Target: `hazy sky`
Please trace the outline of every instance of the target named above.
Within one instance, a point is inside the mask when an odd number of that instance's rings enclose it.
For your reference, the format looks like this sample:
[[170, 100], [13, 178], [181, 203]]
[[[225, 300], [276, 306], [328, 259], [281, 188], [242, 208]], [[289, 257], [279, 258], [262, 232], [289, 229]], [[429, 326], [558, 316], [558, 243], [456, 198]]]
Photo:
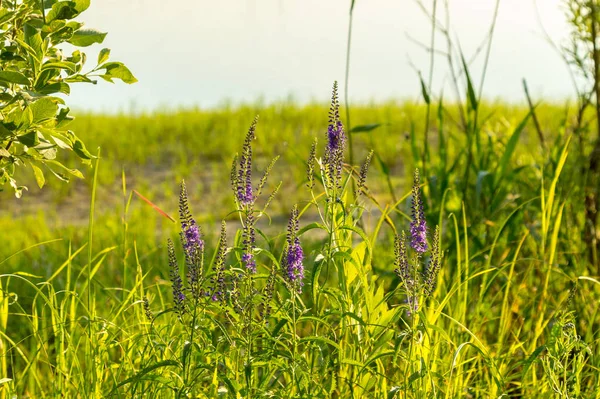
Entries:
[[[262, 98], [269, 103], [292, 96], [299, 101], [327, 100], [332, 82], [344, 79], [349, 0], [92, 0], [92, 6], [80, 18], [87, 26], [110, 32], [103, 45], [86, 49], [92, 61], [100, 47], [112, 48], [112, 59], [126, 62], [140, 81], [134, 85], [100, 83], [96, 86], [80, 85], [73, 88], [71, 103], [77, 107], [101, 111], [148, 110], [164, 107], [194, 106], [211, 107], [230, 99], [234, 103]], [[417, 98], [420, 91], [415, 67], [428, 74], [428, 53], [414, 41], [430, 42], [430, 24], [414, 0], [356, 0], [350, 78], [350, 97], [357, 101], [382, 100], [393, 98]], [[523, 101], [521, 79], [526, 78], [534, 95], [558, 99], [572, 95], [572, 87], [565, 65], [543, 36], [541, 26], [558, 42], [565, 39], [568, 33], [560, 0], [537, 0], [538, 19], [535, 0], [501, 0], [485, 92], [489, 98], [501, 97], [513, 101]], [[484, 38], [492, 18], [495, 0], [448, 0], [450, 5], [451, 27], [467, 57], [471, 57]], [[433, 86], [439, 91], [447, 77], [445, 59], [438, 57]], [[474, 79], [478, 83], [481, 63], [476, 60], [473, 66]], [[428, 8], [433, 0], [422, 0]], [[443, 46], [442, 38], [438, 35], [438, 45]]]

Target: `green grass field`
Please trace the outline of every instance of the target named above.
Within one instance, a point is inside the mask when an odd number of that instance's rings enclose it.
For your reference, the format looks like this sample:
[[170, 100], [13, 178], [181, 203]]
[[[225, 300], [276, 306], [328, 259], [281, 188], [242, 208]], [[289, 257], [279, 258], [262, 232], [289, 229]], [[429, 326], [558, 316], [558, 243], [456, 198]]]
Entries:
[[[355, 166], [346, 157], [341, 187], [330, 186], [330, 173], [316, 166], [314, 190], [307, 189], [307, 162], [313, 138], [318, 138], [318, 157], [322, 157], [327, 140], [327, 105], [275, 104], [137, 115], [80, 115], [71, 125], [93, 153], [98, 146], [102, 152], [95, 168], [81, 167], [87, 179], [66, 184], [52, 180], [39, 192], [32, 176], [26, 177], [30, 190], [18, 201], [9, 190], [0, 194], [0, 229], [3, 233], [0, 259], [0, 398], [203, 397], [371, 397], [375, 398], [544, 397], [600, 398], [599, 270], [584, 238], [584, 196], [586, 160], [592, 148], [592, 139], [575, 130], [575, 111], [566, 106], [542, 104], [535, 111], [546, 144], [544, 149], [527, 107], [495, 103], [481, 104], [478, 117], [469, 112], [468, 128], [461, 122], [457, 107], [432, 108], [425, 153], [426, 106], [407, 103], [359, 105], [351, 109], [353, 128], [381, 124], [373, 130], [353, 133]], [[273, 157], [281, 155], [270, 174], [263, 194], [251, 208], [236, 201], [230, 184], [231, 164], [256, 113], [260, 116], [254, 142], [254, 185]], [[186, 180], [191, 210], [203, 229], [205, 245], [201, 281], [194, 286], [178, 240], [180, 227], [132, 193], [134, 189], [178, 221], [179, 182]], [[412, 275], [393, 272], [403, 260], [394, 254], [394, 236], [409, 229], [412, 173], [420, 167], [429, 251], [408, 258]], [[303, 247], [305, 276], [302, 294], [286, 276], [286, 227], [293, 204], [300, 209], [298, 236]], [[173, 265], [169, 266], [167, 241], [172, 238], [187, 292], [185, 305], [173, 305]], [[256, 275], [245, 269], [247, 215], [256, 215]], [[360, 164], [370, 149], [374, 150], [364, 193], [356, 199], [352, 185], [359, 185]], [[223, 267], [224, 301], [193, 297], [195, 290], [211, 290]], [[428, 291], [427, 268], [437, 258], [441, 263], [434, 290]], [[282, 185], [265, 214], [257, 213], [280, 180]], [[219, 246], [220, 220], [227, 222], [228, 241]], [[439, 242], [433, 236], [435, 224], [441, 229]], [[410, 298], [418, 299], [418, 309], [411, 310]], [[79, 166], [66, 154], [66, 164]], [[586, 115], [593, 130], [593, 115]]]

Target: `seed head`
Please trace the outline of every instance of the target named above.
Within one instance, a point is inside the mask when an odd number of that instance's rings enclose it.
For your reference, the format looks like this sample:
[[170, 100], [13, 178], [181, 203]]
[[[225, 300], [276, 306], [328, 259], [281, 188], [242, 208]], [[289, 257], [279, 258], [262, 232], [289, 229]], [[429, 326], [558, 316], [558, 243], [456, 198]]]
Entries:
[[418, 254], [422, 254], [427, 251], [428, 247], [427, 242], [427, 229], [423, 206], [423, 204], [420, 193], [420, 178], [418, 169], [415, 169], [411, 209], [412, 207], [412, 217], [413, 219], [410, 226], [411, 240], [411, 246]]
[[143, 306], [145, 315], [147, 319], [151, 322], [155, 319], [154, 318], [152, 311], [151, 311], [148, 299], [146, 296], [144, 296], [143, 301]]
[[256, 262], [254, 257], [255, 237], [255, 218], [253, 213], [248, 213], [242, 233], [242, 239], [244, 248], [244, 252], [242, 255], [242, 262], [247, 269], [252, 273], [256, 273], [257, 269]]
[[427, 266], [425, 270], [424, 277], [425, 282], [424, 286], [424, 290], [427, 296], [431, 296], [435, 290], [437, 285], [437, 278], [441, 264], [442, 258], [442, 254], [440, 248], [440, 231], [439, 226], [436, 226], [432, 242], [431, 257]]
[[237, 187], [237, 196], [238, 202], [243, 206], [251, 205], [254, 201], [255, 197], [253, 193], [252, 182], [252, 159], [253, 155], [252, 146], [252, 142], [255, 137], [256, 127], [258, 120], [258, 115], [252, 123], [247, 134], [243, 145], [238, 168], [236, 181]]
[[357, 195], [360, 195], [363, 191], [365, 187], [368, 170], [370, 164], [373, 156], [373, 150], [371, 150], [362, 164], [359, 176], [357, 187]]
[[337, 82], [334, 82], [332, 93], [332, 97], [329, 115], [329, 123], [327, 131], [327, 143], [324, 160], [326, 168], [328, 183], [331, 188], [339, 188], [341, 184], [341, 179], [343, 166], [345, 145], [346, 145], [346, 137], [339, 113], [338, 86]]
[[401, 235], [396, 234], [394, 243], [395, 263], [395, 272], [405, 285], [407, 281], [412, 280], [411, 272], [409, 266], [407, 250], [406, 245], [406, 233], [402, 231]]
[[211, 279], [211, 283], [212, 287], [211, 292], [211, 299], [214, 301], [223, 302], [226, 289], [225, 282], [225, 260], [227, 249], [226, 222], [222, 221], [219, 243], [215, 260], [213, 267], [213, 271], [214, 273]]
[[311, 146], [311, 147], [307, 163], [307, 187], [312, 190], [314, 187], [314, 168], [316, 160], [316, 155], [317, 139], [315, 138]]
[[262, 306], [260, 312], [263, 322], [270, 316], [272, 309], [272, 305], [271, 303], [274, 292], [276, 279], [276, 268], [272, 267], [269, 277], [265, 286], [263, 290], [263, 294], [262, 295], [263, 299]]
[[185, 312], [185, 296], [183, 292], [183, 282], [181, 278], [179, 268], [176, 257], [173, 243], [169, 238], [168, 243], [168, 255], [170, 270], [170, 276], [171, 280], [173, 297], [174, 305], [175, 309], [181, 318]]
[[401, 280], [406, 292], [406, 301], [409, 306], [408, 312], [409, 316], [418, 310], [418, 291], [419, 285], [415, 278], [415, 274], [408, 259], [408, 254], [406, 244], [406, 233], [402, 231], [401, 235], [395, 235], [395, 272]]
[[275, 164], [279, 158], [279, 155], [272, 159], [272, 160], [265, 170], [257, 188], [256, 197], [260, 196], [265, 185], [268, 177]]
[[298, 292], [301, 292], [303, 286], [304, 272], [303, 260], [304, 256], [303, 250], [300, 244], [300, 241], [297, 235], [299, 230], [298, 217], [298, 209], [296, 204], [292, 210], [288, 225], [286, 244], [286, 249], [284, 253], [283, 262], [288, 282], [298, 290]]

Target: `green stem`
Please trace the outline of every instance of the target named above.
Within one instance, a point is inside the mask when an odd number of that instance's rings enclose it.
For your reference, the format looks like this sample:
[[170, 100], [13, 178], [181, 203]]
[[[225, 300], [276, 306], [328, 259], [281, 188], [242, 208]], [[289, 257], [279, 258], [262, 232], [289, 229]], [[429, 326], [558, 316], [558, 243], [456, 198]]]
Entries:
[[351, 43], [352, 32], [353, 12], [355, 1], [353, 0], [351, 4], [349, 16], [349, 20], [347, 40], [346, 57], [345, 74], [344, 93], [346, 113], [346, 126], [348, 133], [349, 155], [349, 161], [352, 166], [354, 159], [353, 148], [353, 143], [351, 131], [350, 111], [349, 104], [349, 75], [350, 65]]
[[95, 334], [93, 334], [92, 324], [95, 320], [95, 306], [92, 283], [93, 237], [94, 214], [96, 195], [98, 168], [100, 157], [100, 149], [99, 147], [94, 170], [89, 217], [88, 234], [88, 262], [87, 285], [87, 309], [89, 317], [88, 324], [88, 328], [89, 342], [91, 347], [88, 353], [87, 363], [90, 368], [91, 376], [91, 382], [90, 386], [95, 395], [100, 393], [98, 392], [94, 392], [97, 388], [97, 382], [96, 367], [95, 363], [96, 359], [96, 348], [94, 344], [94, 340]]
[[292, 297], [292, 306], [293, 328], [293, 352], [292, 373], [292, 377], [294, 384], [298, 385], [296, 379], [296, 365], [297, 343], [297, 331], [296, 308], [296, 302], [295, 300], [296, 294], [292, 285], [290, 290]]

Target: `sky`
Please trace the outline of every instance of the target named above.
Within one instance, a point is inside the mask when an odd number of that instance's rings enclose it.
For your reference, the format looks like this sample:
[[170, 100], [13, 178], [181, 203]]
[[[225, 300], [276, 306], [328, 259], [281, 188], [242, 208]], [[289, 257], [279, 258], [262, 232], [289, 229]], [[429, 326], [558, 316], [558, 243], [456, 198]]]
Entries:
[[[111, 48], [111, 59], [124, 62], [140, 81], [133, 85], [100, 81], [96, 86], [81, 84], [73, 86], [69, 102], [75, 108], [103, 112], [136, 112], [199, 106], [205, 108], [231, 103], [263, 101], [268, 103], [290, 99], [300, 102], [328, 101], [333, 80], [344, 81], [350, 0], [93, 0], [90, 8], [78, 18], [89, 27], [109, 32], [104, 43], [87, 48], [89, 68], [101, 47]], [[416, 0], [355, 0], [348, 96], [355, 102], [385, 101], [392, 99], [418, 99], [420, 94], [418, 72], [429, 75], [429, 54], [422, 44], [431, 41], [431, 28], [428, 17], [419, 7]], [[544, 31], [558, 44], [564, 44], [569, 34], [561, 0], [500, 0], [497, 23], [484, 88], [485, 98], [524, 102], [522, 79], [526, 79], [533, 97], [561, 100], [574, 95], [567, 68], [557, 52], [548, 41]], [[470, 61], [473, 79], [479, 87], [484, 53], [474, 58], [477, 49], [485, 39], [494, 13], [496, 0], [448, 0], [452, 35]], [[435, 60], [432, 87], [434, 93], [448, 92], [448, 69], [445, 57], [439, 54]], [[438, 33], [435, 48], [445, 49], [445, 40]], [[439, 0], [438, 15], [444, 19], [443, 0]], [[434, 0], [422, 0], [426, 8], [431, 9]]]

